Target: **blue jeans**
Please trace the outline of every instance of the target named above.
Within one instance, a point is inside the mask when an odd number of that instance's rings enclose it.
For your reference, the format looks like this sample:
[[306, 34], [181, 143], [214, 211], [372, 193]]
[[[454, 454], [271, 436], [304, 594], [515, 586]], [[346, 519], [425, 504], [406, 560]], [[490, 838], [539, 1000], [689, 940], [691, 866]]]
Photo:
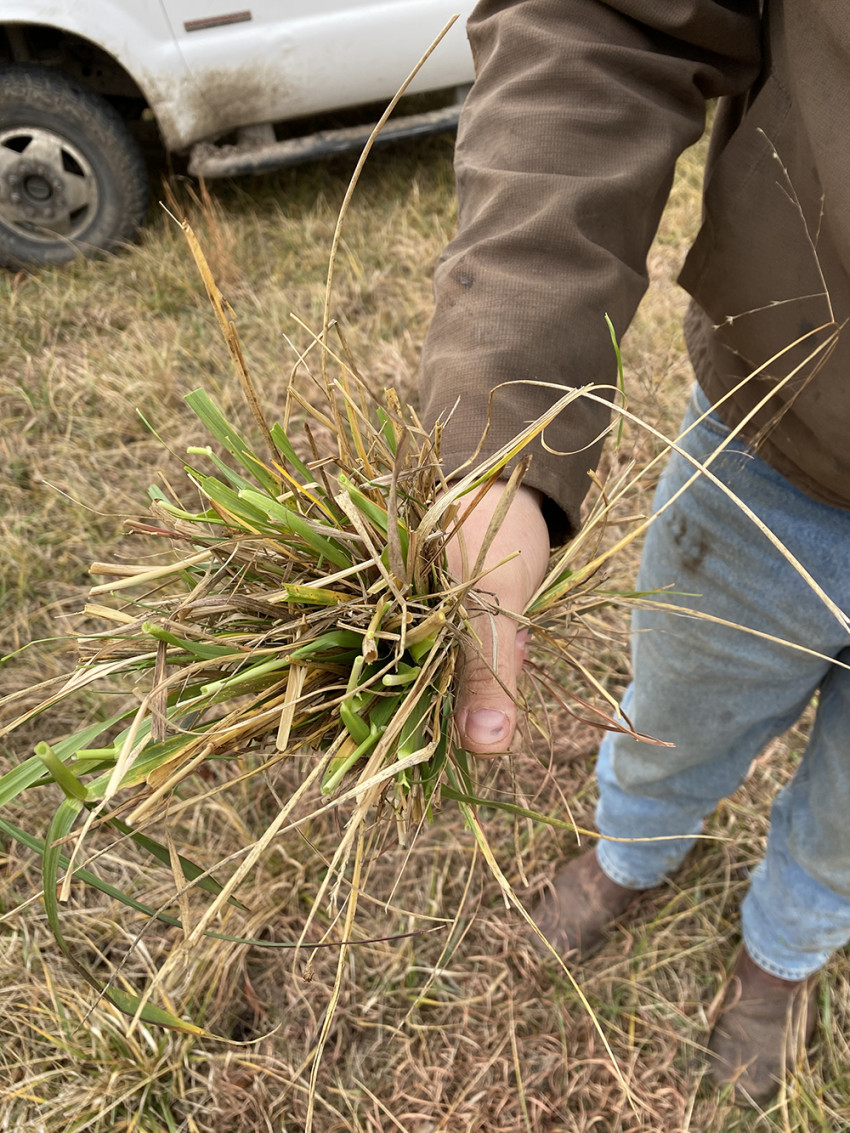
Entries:
[[[602, 835], [630, 838], [677, 835], [673, 841], [598, 842], [599, 863], [611, 879], [637, 890], [659, 884], [681, 863], [708, 813], [743, 782], [753, 758], [772, 739], [789, 728], [818, 693], [817, 715], [796, 775], [774, 800], [765, 858], [754, 870], [742, 910], [743, 939], [751, 957], [765, 970], [784, 979], [802, 979], [822, 966], [832, 952], [850, 942], [850, 669], [850, 634], [748, 518], [708, 478], [700, 477], [650, 527], [637, 582], [639, 592], [670, 588], [659, 600], [697, 610], [821, 653], [837, 664], [736, 629], [666, 611], [636, 610], [632, 622], [633, 679], [621, 708], [637, 731], [674, 743], [672, 748], [654, 746], [608, 732], [596, 764], [600, 791], [596, 825]], [[812, 501], [738, 440], [710, 466], [801, 561], [842, 611], [850, 610], [850, 513]], [[714, 413], [690, 431], [681, 446], [703, 462], [729, 432]], [[654, 504], [658, 510], [689, 477], [694, 468], [675, 452], [660, 480]], [[697, 386], [683, 424], [683, 431], [710, 406]]]

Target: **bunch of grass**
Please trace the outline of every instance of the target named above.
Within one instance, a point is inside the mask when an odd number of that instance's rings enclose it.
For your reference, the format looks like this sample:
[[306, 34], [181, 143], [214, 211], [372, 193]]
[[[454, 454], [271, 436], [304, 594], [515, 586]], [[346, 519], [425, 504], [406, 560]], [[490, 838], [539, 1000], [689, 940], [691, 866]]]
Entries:
[[[250, 938], [221, 931], [224, 914], [239, 906], [238, 888], [274, 841], [332, 807], [341, 814], [340, 837], [296, 947], [308, 940], [317, 907], [328, 902], [333, 915], [338, 957], [335, 983], [314, 1052], [312, 1088], [338, 1000], [358, 902], [377, 852], [391, 830], [405, 846], [446, 800], [457, 805], [506, 899], [531, 921], [498, 864], [477, 809], [481, 803], [573, 831], [574, 825], [480, 793], [475, 764], [458, 744], [452, 719], [452, 689], [464, 648], [474, 638], [469, 611], [498, 613], [486, 594], [486, 554], [527, 469], [526, 448], [575, 398], [611, 398], [604, 387], [553, 388], [551, 408], [494, 455], [446, 481], [440, 462], [440, 430], [430, 435], [391, 389], [379, 394], [359, 372], [328, 312], [336, 239], [332, 250], [323, 331], [300, 353], [290, 375], [283, 421], [269, 424], [245, 362], [232, 317], [189, 226], [183, 225], [256, 425], [257, 443], [239, 433], [202, 388], [185, 399], [207, 432], [206, 443], [190, 448], [183, 493], [166, 484], [150, 489], [151, 521], [130, 521], [129, 531], [165, 548], [142, 563], [94, 563], [99, 578], [84, 612], [107, 626], [80, 639], [81, 664], [62, 686], [0, 730], [5, 735], [64, 700], [97, 689], [125, 693], [125, 708], [55, 743], [39, 742], [33, 755], [0, 779], [0, 811], [27, 791], [58, 786], [64, 796], [45, 833], [22, 830], [0, 814], [0, 830], [42, 855], [43, 903], [56, 940], [80, 975], [122, 1011], [152, 1023], [199, 1034], [200, 1028], [151, 999], [170, 971], [184, 963], [205, 935], [251, 945]], [[640, 515], [617, 520], [628, 530], [613, 542], [604, 537], [616, 508], [670, 448], [677, 448], [619, 405], [618, 414], [655, 434], [665, 447], [647, 467], [601, 486], [579, 536], [552, 560], [550, 572], [518, 620], [554, 656], [579, 673], [590, 691], [569, 707], [601, 726], [631, 732], [574, 644], [601, 605], [655, 599], [602, 591], [598, 582], [607, 559], [640, 534], [651, 521]], [[112, 979], [105, 986], [76, 959], [63, 936], [60, 910], [75, 880], [94, 887], [147, 916], [180, 926], [184, 938], [140, 995]], [[256, 841], [214, 868], [236, 865], [224, 883], [179, 852], [172, 824], [227, 786], [267, 776], [277, 764], [306, 755], [304, 777]], [[97, 875], [84, 859], [87, 837], [102, 827], [171, 869], [175, 892], [157, 908]], [[456, 579], [448, 568], [444, 547], [510, 464], [514, 467], [468, 577]], [[189, 892], [209, 899], [199, 918], [189, 903]], [[693, 472], [713, 479], [711, 459]], [[581, 990], [573, 987], [599, 1029]], [[778, 545], [754, 515], [753, 523]]]
[[[203, 1029], [153, 1001], [171, 971], [188, 962], [203, 936], [256, 945], [248, 936], [223, 932], [225, 916], [241, 906], [238, 889], [267, 849], [284, 833], [306, 825], [317, 812], [339, 808], [341, 836], [299, 940], [283, 946], [302, 947], [322, 903], [337, 911], [321, 942], [339, 949], [334, 987], [315, 1050], [313, 1086], [338, 999], [358, 902], [376, 851], [391, 830], [404, 846], [446, 799], [457, 804], [507, 898], [522, 908], [495, 860], [477, 813], [476, 766], [458, 745], [452, 723], [452, 686], [465, 643], [471, 639], [468, 608], [493, 609], [477, 589], [486, 575], [483, 559], [528, 466], [522, 451], [581, 390], [564, 391], [550, 411], [492, 457], [447, 484], [439, 462], [440, 430], [429, 436], [392, 390], [377, 394], [360, 374], [328, 312], [341, 222], [371, 141], [353, 176], [331, 247], [323, 326], [292, 367], [282, 422], [269, 424], [242, 355], [233, 318], [188, 224], [183, 225], [256, 425], [257, 443], [243, 437], [201, 388], [185, 399], [208, 433], [203, 444], [189, 449], [188, 496], [167, 484], [150, 489], [151, 520], [129, 522], [128, 531], [164, 548], [136, 563], [94, 563], [92, 572], [109, 580], [94, 587], [83, 613], [106, 624], [80, 638], [80, 664], [62, 685], [0, 729], [5, 736], [67, 700], [90, 701], [92, 691], [121, 699], [122, 707], [71, 735], [37, 744], [34, 754], [0, 778], [0, 831], [41, 856], [44, 909], [54, 938], [79, 975], [115, 1007], [141, 1021], [197, 1034]], [[99, 891], [149, 918], [182, 928], [182, 940], [139, 995], [117, 968], [104, 985], [74, 954], [64, 935], [61, 912], [75, 882]], [[268, 776], [277, 763], [307, 754], [304, 778], [255, 842], [206, 870], [178, 851], [180, 817], [230, 786]], [[571, 553], [560, 559], [520, 621], [541, 631], [552, 648], [582, 669], [567, 647], [568, 636], [548, 634], [546, 622], [574, 620], [583, 603], [597, 606], [593, 579], [604, 556], [588, 564], [585, 551], [598, 540], [610, 504], [602, 493], [587, 536], [575, 546], [586, 566], [575, 572]], [[156, 906], [90, 868], [101, 852], [90, 849], [94, 831], [111, 833], [145, 859], [170, 867], [174, 892]], [[451, 577], [444, 553], [446, 539], [461, 533], [460, 503], [473, 510], [515, 457], [520, 457], [468, 579]], [[1, 812], [29, 792], [59, 787], [62, 799], [46, 829], [23, 830]], [[520, 805], [489, 800], [513, 813], [534, 816]], [[200, 917], [189, 897], [208, 901]], [[315, 437], [335, 437], [333, 452]], [[225, 883], [213, 876], [235, 865]], [[0, 704], [15, 709], [14, 693]], [[302, 393], [303, 374], [314, 393]]]
[[[64, 949], [59, 910], [75, 877], [152, 916], [164, 914], [101, 880], [81, 864], [85, 839], [95, 827], [110, 826], [144, 853], [172, 866], [178, 903], [191, 888], [212, 897], [194, 926], [183, 916], [185, 951], [207, 933], [264, 851], [283, 832], [306, 824], [319, 807], [345, 811], [342, 834], [316, 901], [335, 902], [350, 873], [342, 939], [348, 940], [370, 850], [393, 829], [403, 845], [447, 798], [461, 807], [486, 860], [510, 900], [526, 915], [497, 864], [479, 820], [475, 764], [457, 742], [452, 720], [453, 684], [465, 646], [474, 639], [469, 610], [499, 612], [487, 597], [485, 556], [529, 465], [525, 450], [574, 399], [611, 397], [605, 387], [559, 388], [550, 409], [496, 453], [446, 482], [440, 462], [440, 428], [430, 435], [391, 389], [378, 394], [360, 373], [326, 311], [324, 328], [299, 355], [289, 377], [283, 421], [270, 425], [244, 359], [234, 321], [190, 227], [183, 225], [256, 425], [257, 444], [239, 433], [202, 388], [185, 399], [207, 432], [206, 444], [190, 447], [184, 496], [168, 484], [150, 489], [151, 521], [130, 520], [128, 530], [165, 547], [142, 563], [94, 563], [92, 573], [108, 579], [92, 588], [84, 613], [107, 626], [80, 639], [81, 663], [64, 685], [1, 729], [5, 735], [63, 700], [97, 689], [130, 693], [132, 705], [52, 744], [42, 740], [32, 756], [0, 779], [0, 810], [27, 790], [57, 784], [64, 796], [43, 838], [0, 819], [0, 829], [43, 855], [44, 902], [54, 936]], [[627, 517], [625, 536], [604, 542], [610, 515], [675, 441], [636, 475], [630, 467], [597, 494], [581, 534], [552, 560], [550, 572], [518, 621], [584, 680], [593, 699], [572, 693], [573, 709], [602, 727], [632, 732], [573, 645], [585, 620], [603, 604], [654, 600], [600, 590], [598, 574], [609, 558], [647, 527], [644, 516]], [[278, 762], [310, 752], [303, 782], [223, 884], [177, 852], [171, 836], [157, 842], [145, 829], [171, 822], [219, 788], [191, 790], [225, 764], [224, 783], [266, 775]], [[510, 463], [514, 467], [468, 577], [456, 579], [448, 569], [444, 548]], [[117, 1007], [170, 1026], [192, 1026], [148, 1002], [153, 986], [141, 997], [92, 981]], [[571, 826], [501, 799], [486, 802], [525, 817]], [[315, 435], [334, 438], [334, 451], [318, 444]], [[707, 464], [693, 473], [714, 478]]]
[[[150, 488], [152, 522], [128, 521], [129, 532], [166, 546], [140, 563], [94, 563], [91, 572], [108, 580], [93, 587], [83, 613], [107, 626], [80, 639], [80, 665], [61, 687], [5, 726], [6, 734], [62, 701], [91, 689], [125, 689], [136, 703], [55, 743], [39, 742], [34, 755], [0, 780], [0, 808], [27, 790], [56, 783], [65, 795], [42, 842], [0, 819], [3, 830], [43, 852], [45, 905], [55, 934], [62, 941], [56, 892], [60, 868], [65, 868], [65, 896], [73, 874], [104, 888], [89, 871], [77, 868], [83, 840], [94, 825], [110, 824], [144, 851], [175, 865], [178, 882], [202, 885], [215, 897], [193, 935], [206, 929], [265, 847], [281, 829], [307, 820], [293, 817], [300, 802], [318, 784], [326, 805], [351, 807], [328, 877], [339, 883], [353, 852], [360, 863], [366, 824], [387, 823], [404, 843], [446, 796], [465, 806], [477, 802], [474, 767], [452, 733], [452, 685], [469, 627], [469, 596], [482, 606], [483, 557], [522, 479], [527, 459], [516, 466], [469, 579], [459, 581], [447, 571], [445, 540], [459, 532], [458, 504], [475, 507], [506, 466], [578, 391], [571, 391], [511, 444], [449, 485], [439, 462], [439, 429], [431, 436], [391, 389], [378, 397], [359, 373], [338, 330], [338, 351], [317, 335], [291, 371], [283, 423], [268, 424], [244, 360], [232, 318], [188, 224], [184, 226], [263, 442], [256, 446], [237, 432], [202, 388], [185, 398], [212, 442], [188, 449], [187, 487], [200, 505], [190, 506], [171, 486]], [[203, 781], [203, 766], [225, 761], [243, 776], [264, 775], [276, 762], [305, 751], [316, 753], [304, 783], [224, 887], [141, 830], [199, 799], [174, 800], [189, 782]], [[569, 557], [559, 562], [520, 621], [543, 632], [552, 647], [568, 657], [566, 641], [544, 630], [552, 614], [560, 621], [592, 591], [594, 571], [574, 572]], [[317, 398], [307, 399], [296, 380], [316, 354], [321, 361]], [[316, 432], [336, 438], [335, 452], [319, 451]], [[138, 1010], [136, 1002], [108, 989], [117, 1005]], [[304, 437], [313, 455], [300, 456], [292, 437]], [[79, 822], [70, 858], [60, 852]]]

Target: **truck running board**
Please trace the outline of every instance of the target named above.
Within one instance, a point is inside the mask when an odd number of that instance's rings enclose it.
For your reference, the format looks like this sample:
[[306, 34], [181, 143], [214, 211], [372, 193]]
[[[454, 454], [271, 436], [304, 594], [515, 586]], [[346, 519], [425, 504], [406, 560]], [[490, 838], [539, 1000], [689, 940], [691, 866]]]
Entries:
[[[209, 179], [249, 174], [261, 174], [281, 167], [361, 149], [368, 139], [374, 126], [365, 125], [316, 132], [312, 134], [282, 141], [258, 142], [246, 140], [236, 145], [217, 145], [206, 142], [197, 143], [191, 150], [188, 170], [190, 175]], [[387, 123], [377, 138], [377, 145], [444, 132], [456, 129], [461, 106], [459, 102], [444, 108], [400, 117]]]

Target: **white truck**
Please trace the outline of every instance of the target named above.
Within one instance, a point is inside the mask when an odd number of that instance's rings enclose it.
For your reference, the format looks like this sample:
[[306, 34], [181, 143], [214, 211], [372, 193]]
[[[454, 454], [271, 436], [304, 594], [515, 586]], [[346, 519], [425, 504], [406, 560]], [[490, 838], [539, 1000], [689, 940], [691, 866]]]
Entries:
[[[472, 61], [463, 26], [470, 0], [315, 0], [0, 0], [0, 265], [15, 267], [66, 262], [75, 256], [107, 250], [131, 238], [145, 218], [148, 176], [133, 123], [154, 119], [164, 150], [189, 155], [189, 173], [208, 178], [260, 172], [315, 156], [361, 146], [378, 116], [374, 105], [388, 100], [453, 13], [462, 15], [415, 80], [410, 91], [459, 92], [436, 106], [391, 121], [385, 139], [454, 128], [463, 89], [472, 79]], [[310, 118], [344, 108], [363, 108], [362, 122], [317, 132]], [[299, 122], [313, 127], [300, 134]]]

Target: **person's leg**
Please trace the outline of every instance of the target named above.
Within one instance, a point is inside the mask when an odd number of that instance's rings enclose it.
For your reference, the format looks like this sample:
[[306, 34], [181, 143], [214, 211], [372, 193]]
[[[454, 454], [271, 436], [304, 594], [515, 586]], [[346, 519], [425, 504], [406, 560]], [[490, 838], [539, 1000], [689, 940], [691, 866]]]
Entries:
[[[811, 1037], [816, 1023], [815, 975], [833, 952], [850, 942], [850, 752], [847, 741], [850, 712], [850, 672], [836, 664], [821, 684], [815, 721], [803, 758], [791, 782], [779, 793], [773, 805], [765, 858], [756, 869], [742, 908], [743, 946], [708, 1044], [712, 1057], [711, 1074], [720, 1085], [733, 1085], [737, 1097], [760, 1104], [768, 1101]], [[835, 658], [841, 666], [850, 663], [850, 649]]]
[[[600, 800], [598, 818], [601, 832], [622, 837], [667, 834], [686, 835], [671, 842], [600, 842], [596, 856], [609, 885], [618, 882], [640, 887], [662, 880], [684, 856], [704, 814], [742, 781], [751, 759], [770, 737], [788, 728], [817, 688], [821, 692], [815, 724], [799, 770], [774, 803], [765, 859], [756, 869], [742, 912], [744, 942], [709, 1042], [712, 1078], [749, 1103], [766, 1103], [814, 1031], [814, 975], [833, 951], [850, 941], [850, 753], [846, 738], [850, 727], [850, 651], [846, 627], [741, 513], [708, 482], [695, 485], [658, 520], [647, 543], [638, 589], [668, 587], [687, 592], [676, 603], [758, 631], [759, 636], [663, 611], [634, 617], [634, 681], [623, 707], [637, 730], [675, 742], [672, 753], [617, 736], [608, 737], [599, 756]], [[841, 610], [850, 610], [850, 573], [845, 569], [850, 541], [850, 515], [812, 502], [756, 458], [718, 461], [717, 471], [814, 575]], [[659, 485], [658, 506], [669, 500], [689, 474], [677, 456]], [[701, 458], [725, 432], [721, 422], [695, 429], [690, 449]], [[781, 640], [807, 648], [833, 661], [789, 649]]]
[[[712, 1075], [721, 1084], [734, 1084], [736, 1092], [760, 1103], [770, 1098], [812, 1033], [816, 1022], [814, 975], [833, 952], [850, 942], [850, 751], [847, 740], [850, 717], [850, 670], [835, 666], [821, 684], [816, 717], [803, 758], [791, 782], [778, 795], [773, 805], [765, 858], [756, 869], [741, 911], [744, 945], [708, 1046], [713, 1056]], [[843, 665], [850, 663], [850, 649], [835, 658]]]
[[[633, 619], [633, 679], [622, 709], [636, 730], [674, 744], [668, 749], [609, 733], [600, 751], [598, 825], [604, 840], [556, 874], [541, 905], [542, 919], [562, 948], [601, 944], [606, 926], [627, 907], [630, 892], [662, 882], [683, 859], [705, 815], [743, 780], [754, 754], [773, 736], [785, 730], [820, 689], [817, 719], [799, 770], [774, 803], [765, 860], [756, 870], [743, 909], [744, 943], [708, 1044], [713, 1078], [747, 1102], [767, 1102], [815, 1026], [813, 974], [834, 950], [850, 942], [850, 635], [845, 618], [836, 615], [728, 497], [707, 478], [694, 482], [680, 499], [675, 496], [691, 474], [687, 460], [675, 454], [660, 481], [655, 505], [662, 511], [649, 533], [637, 585], [638, 591], [655, 591], [668, 608], [638, 610]], [[850, 610], [850, 514], [812, 502], [742, 445], [737, 454], [721, 457], [711, 467], [815, 576], [840, 610]], [[683, 447], [703, 462], [728, 433], [720, 420], [710, 418], [691, 432]], [[685, 427], [706, 405], [699, 394], [692, 402]], [[668, 834], [670, 841], [643, 840]], [[673, 613], [671, 604], [692, 612]]]
[[[668, 877], [686, 854], [706, 814], [741, 783], [757, 751], [796, 720], [832, 667], [827, 659], [789, 648], [783, 641], [832, 657], [848, 644], [849, 634], [803, 579], [721, 489], [702, 476], [661, 513], [649, 531], [637, 583], [638, 592], [658, 591], [654, 600], [669, 607], [637, 610], [633, 618], [633, 682], [623, 701], [623, 712], [638, 731], [675, 744], [672, 748], [652, 746], [612, 732], [606, 736], [599, 756], [598, 858], [607, 878], [634, 889], [647, 888]], [[715, 475], [730, 486], [800, 560], [816, 564], [820, 580], [838, 604], [850, 610], [850, 580], [844, 567], [844, 548], [850, 546], [850, 515], [811, 502], [738, 441], [710, 466]], [[680, 447], [705, 462], [728, 433], [722, 422], [712, 416], [690, 431]], [[690, 477], [694, 467], [675, 453], [659, 483], [655, 509], [663, 509]], [[698, 391], [682, 426], [686, 429], [706, 406]], [[643, 839], [679, 835], [672, 841], [607, 842], [603, 837]], [[717, 620], [672, 612], [671, 604]]]
[[[534, 914], [553, 947], [587, 958], [603, 943], [608, 925], [628, 907], [633, 891], [653, 887], [671, 874], [685, 856], [708, 813], [744, 779], [752, 759], [770, 738], [795, 722], [832, 666], [828, 659], [848, 645], [848, 631], [742, 511], [708, 477], [700, 477], [675, 499], [695, 470], [685, 457], [675, 454], [661, 477], [655, 499], [660, 514], [648, 533], [636, 589], [657, 605], [634, 612], [632, 645], [634, 679], [621, 708], [637, 731], [674, 744], [663, 748], [609, 732], [602, 745], [597, 766], [600, 794], [596, 823], [603, 837], [594, 850], [572, 860], [552, 878]], [[850, 573], [843, 568], [850, 539], [850, 515], [814, 504], [738, 442], [709, 466], [735, 490], [801, 561], [815, 562], [843, 607], [850, 609]], [[705, 463], [729, 433], [721, 421], [712, 416], [690, 429], [707, 405], [697, 390], [683, 424], [682, 449]]]
[[[803, 758], [791, 782], [778, 794], [773, 805], [765, 859], [754, 870], [751, 886], [742, 906], [743, 937], [748, 952], [763, 969], [786, 980], [800, 980], [819, 970], [834, 951], [850, 942], [850, 722], [850, 670], [835, 667], [822, 682], [815, 720]], [[850, 649], [837, 657], [843, 664], [850, 665]]]

